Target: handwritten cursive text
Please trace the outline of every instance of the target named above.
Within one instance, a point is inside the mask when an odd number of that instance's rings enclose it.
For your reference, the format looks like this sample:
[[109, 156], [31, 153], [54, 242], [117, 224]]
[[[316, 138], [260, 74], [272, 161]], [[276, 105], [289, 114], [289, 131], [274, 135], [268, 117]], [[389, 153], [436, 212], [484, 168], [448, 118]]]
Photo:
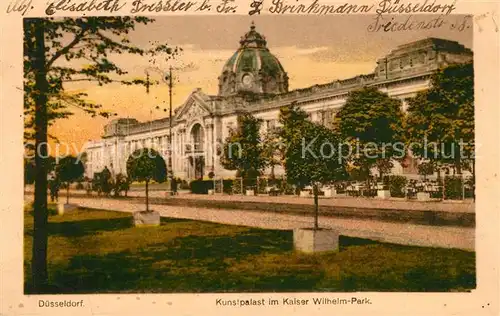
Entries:
[[47, 15], [53, 15], [59, 11], [83, 12], [100, 11], [107, 11], [110, 13], [116, 12], [123, 8], [124, 4], [120, 4], [120, 0], [95, 0], [80, 2], [76, 3], [71, 0], [59, 0], [50, 3], [45, 11]]
[[363, 13], [367, 13], [372, 10], [373, 6], [363, 5], [358, 5], [346, 3], [339, 5], [334, 5], [320, 4], [318, 0], [314, 0], [313, 2], [308, 5], [300, 4], [289, 4], [284, 0], [273, 0], [269, 10], [270, 13], [277, 14], [295, 13], [296, 14], [319, 14], [317, 15], [325, 14], [340, 14]]
[[32, 4], [31, 6], [32, 0], [25, 0], [19, 1], [21, 0], [15, 0], [17, 1], [12, 1], [8, 6], [6, 11], [7, 13], [16, 12], [20, 12], [23, 17], [29, 9], [33, 9], [33, 8]]
[[130, 12], [134, 14], [142, 12], [163, 12], [188, 11], [197, 3], [189, 1], [185, 2], [177, 0], [173, 1], [169, 0], [155, 2], [151, 3], [143, 3], [146, 1], [140, 0], [135, 0], [132, 4], [133, 7]]
[[435, 0], [432, 2], [428, 0], [421, 2], [411, 3], [413, 2], [403, 3], [399, 0], [383, 0], [378, 3], [378, 8], [375, 13], [379, 16], [386, 14], [400, 14], [407, 13], [405, 14], [416, 13], [439, 13], [447, 15], [451, 14], [456, 8], [455, 5], [456, 0], [455, 0], [450, 4], [436, 4]]

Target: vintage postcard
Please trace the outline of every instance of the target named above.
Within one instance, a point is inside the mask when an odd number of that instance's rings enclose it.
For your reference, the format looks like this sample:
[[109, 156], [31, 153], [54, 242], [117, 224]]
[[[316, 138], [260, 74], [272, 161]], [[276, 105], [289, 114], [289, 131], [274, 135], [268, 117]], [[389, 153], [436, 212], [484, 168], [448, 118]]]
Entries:
[[2, 73], [1, 130], [2, 206], [1, 315], [135, 315], [278, 314], [355, 315], [498, 315], [498, 249], [499, 67], [498, 4], [449, 1], [392, 1], [334, 2], [315, 0], [185, 0], [14, 0], [2, 4]]

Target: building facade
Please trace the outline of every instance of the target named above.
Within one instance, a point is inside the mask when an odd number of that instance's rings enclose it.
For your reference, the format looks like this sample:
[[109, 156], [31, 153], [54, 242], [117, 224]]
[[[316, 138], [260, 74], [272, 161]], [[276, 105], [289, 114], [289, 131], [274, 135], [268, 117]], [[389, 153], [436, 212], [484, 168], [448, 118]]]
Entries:
[[[147, 147], [157, 149], [168, 164], [170, 151], [173, 176], [185, 179], [193, 179], [207, 176], [211, 171], [218, 177], [232, 177], [236, 173], [221, 167], [219, 162], [220, 146], [228, 135], [229, 130], [236, 127], [238, 114], [248, 112], [263, 120], [262, 133], [278, 126], [279, 108], [294, 103], [308, 113], [311, 120], [329, 126], [333, 121], [335, 115], [345, 103], [349, 91], [366, 86], [373, 86], [392, 97], [402, 100], [403, 109], [406, 109], [406, 99], [413, 97], [419, 92], [429, 87], [430, 77], [436, 70], [449, 64], [473, 61], [473, 52], [457, 42], [435, 38], [428, 38], [399, 46], [383, 58], [379, 59], [373, 72], [369, 74], [300, 89], [288, 91], [288, 75], [279, 61], [269, 50], [265, 37], [258, 33], [252, 23], [250, 30], [241, 38], [239, 48], [226, 62], [219, 77], [219, 95], [208, 95], [198, 88], [189, 95], [183, 104], [175, 109], [171, 123], [168, 118], [139, 123], [136, 119], [115, 119], [105, 126], [104, 134], [100, 140], [90, 141], [84, 146], [87, 154], [86, 176], [93, 177], [93, 173], [102, 171], [106, 166], [113, 174], [126, 173], [126, 161], [134, 150]], [[413, 162], [404, 167], [396, 163], [392, 171], [395, 174], [416, 174], [416, 167]], [[278, 168], [274, 174], [284, 172]]]

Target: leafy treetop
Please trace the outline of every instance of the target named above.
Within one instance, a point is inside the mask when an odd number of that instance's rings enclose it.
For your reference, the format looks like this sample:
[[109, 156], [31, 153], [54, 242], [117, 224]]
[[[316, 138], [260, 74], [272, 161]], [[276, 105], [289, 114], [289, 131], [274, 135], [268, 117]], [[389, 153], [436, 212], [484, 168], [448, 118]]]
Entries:
[[390, 159], [401, 159], [405, 157], [404, 143], [405, 119], [400, 100], [395, 99], [380, 91], [375, 87], [365, 87], [360, 89], [350, 92], [345, 105], [341, 109], [335, 118], [335, 128], [343, 139], [350, 143], [353, 148], [357, 148], [357, 144], [362, 151], [353, 155], [354, 164], [365, 169], [377, 166], [381, 172], [392, 166]]
[[267, 165], [267, 161], [263, 142], [260, 133], [260, 128], [262, 120], [254, 117], [250, 114], [246, 113], [238, 116], [237, 128], [229, 131], [229, 135], [226, 139], [224, 145], [224, 151], [220, 161], [223, 167], [229, 170], [237, 170], [240, 176], [246, 178], [251, 178], [259, 176], [262, 171]]
[[282, 108], [280, 114], [280, 119], [283, 124], [282, 137], [288, 146], [285, 152], [285, 162], [284, 164], [288, 181], [301, 187], [328, 183], [345, 178], [345, 160], [346, 154], [345, 149], [341, 144], [341, 139], [335, 132], [321, 125], [306, 120], [307, 114], [295, 106], [290, 107]]
[[68, 156], [60, 159], [56, 166], [56, 174], [59, 181], [64, 182], [70, 183], [75, 181], [82, 177], [84, 173], [84, 167], [82, 163], [78, 158], [72, 156]]
[[138, 149], [131, 154], [127, 161], [127, 171], [128, 177], [132, 180], [149, 183], [152, 179], [160, 184], [166, 180], [167, 170], [165, 162], [158, 152], [152, 149], [146, 148], [142, 149]]
[[74, 113], [68, 109], [68, 105], [94, 116], [108, 117], [114, 114], [103, 109], [102, 104], [96, 104], [86, 100], [87, 93], [79, 91], [70, 91], [68, 84], [78, 82], [92, 82], [100, 86], [113, 83], [128, 85], [144, 85], [148, 87], [151, 83], [141, 79], [122, 79], [128, 72], [112, 60], [113, 56], [124, 54], [147, 56], [151, 58], [162, 55], [169, 59], [180, 53], [181, 49], [170, 47], [166, 44], [152, 44], [150, 48], [145, 49], [132, 44], [128, 38], [128, 34], [135, 29], [138, 24], [149, 24], [155, 20], [145, 17], [84, 17], [80, 18], [68, 18], [24, 19], [24, 84], [25, 138], [29, 142], [33, 137], [35, 102], [35, 77], [34, 62], [37, 58], [36, 54], [35, 39], [36, 28], [43, 24], [45, 39], [45, 56], [46, 60], [44, 72], [48, 80], [47, 103], [47, 112], [49, 124], [53, 123], [55, 119], [66, 118]]
[[460, 170], [464, 160], [473, 159], [474, 147], [474, 72], [472, 62], [463, 64], [454, 64], [439, 70], [431, 77], [431, 86], [429, 90], [418, 93], [416, 97], [409, 100], [407, 124], [407, 134], [408, 142], [412, 144], [412, 152], [417, 156], [427, 160], [436, 165], [453, 165]]

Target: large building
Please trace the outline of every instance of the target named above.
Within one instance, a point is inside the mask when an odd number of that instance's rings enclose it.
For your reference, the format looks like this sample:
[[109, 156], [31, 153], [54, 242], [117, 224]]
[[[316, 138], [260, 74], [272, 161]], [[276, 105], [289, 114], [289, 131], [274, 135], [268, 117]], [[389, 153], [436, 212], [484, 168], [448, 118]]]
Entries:
[[[221, 152], [217, 149], [228, 135], [230, 129], [236, 126], [238, 113], [249, 112], [264, 121], [262, 133], [278, 125], [279, 109], [283, 106], [295, 103], [308, 113], [311, 120], [327, 125], [331, 124], [336, 113], [344, 104], [349, 91], [366, 86], [374, 86], [394, 98], [401, 99], [405, 110], [407, 99], [428, 88], [431, 74], [439, 68], [452, 63], [472, 61], [473, 56], [472, 51], [457, 42], [435, 38], [428, 38], [399, 46], [383, 58], [379, 59], [373, 73], [290, 91], [287, 73], [279, 61], [268, 48], [266, 38], [258, 33], [252, 23], [251, 29], [241, 38], [239, 48], [226, 62], [219, 77], [219, 95], [207, 95], [200, 89], [194, 90], [172, 116], [172, 122], [167, 118], [146, 122], [139, 122], [134, 119], [116, 119], [106, 125], [102, 139], [86, 143], [87, 160], [86, 173], [89, 178], [106, 167], [114, 173], [126, 173], [126, 160], [135, 149], [150, 147], [158, 150], [168, 163], [170, 136], [172, 136], [172, 169], [175, 177], [190, 179], [204, 177], [213, 171], [217, 177], [234, 177], [234, 171], [225, 170], [220, 166], [218, 156]], [[415, 174], [417, 168], [412, 164], [403, 167], [397, 163], [391, 172], [398, 174]], [[278, 174], [283, 171], [275, 170]]]

